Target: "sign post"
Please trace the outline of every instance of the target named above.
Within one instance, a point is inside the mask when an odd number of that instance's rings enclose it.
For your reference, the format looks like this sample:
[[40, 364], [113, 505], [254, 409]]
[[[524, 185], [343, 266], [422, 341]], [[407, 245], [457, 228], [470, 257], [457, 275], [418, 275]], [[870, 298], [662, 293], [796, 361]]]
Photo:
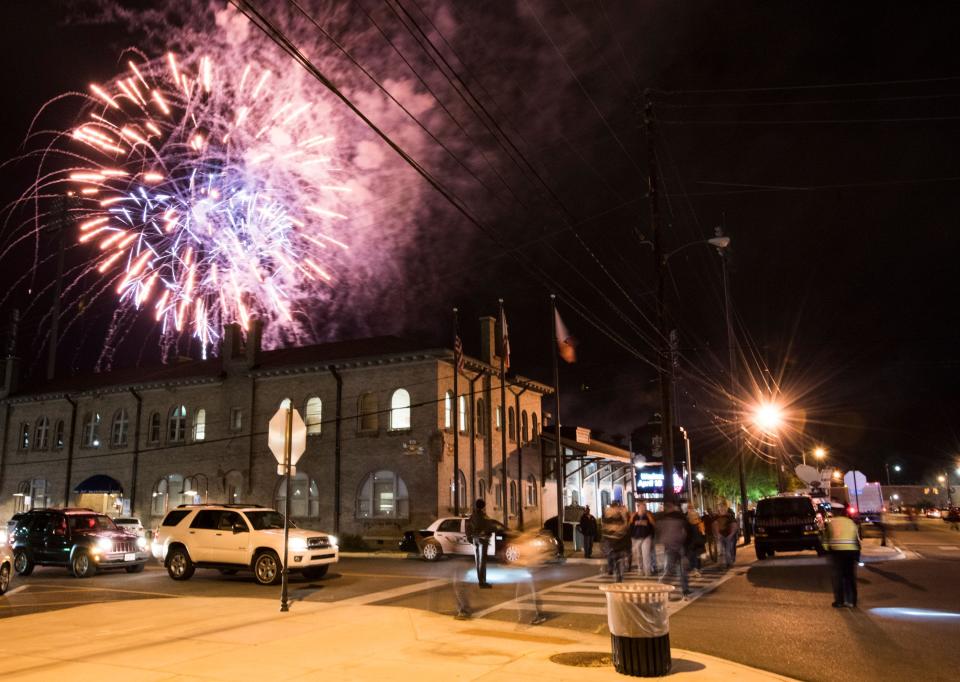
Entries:
[[306, 427], [300, 413], [286, 400], [286, 407], [279, 408], [269, 422], [268, 437], [268, 445], [278, 462], [278, 474], [285, 476], [284, 529], [281, 587], [281, 601], [280, 612], [289, 611], [288, 592], [289, 515], [290, 517], [291, 476], [295, 471], [295, 466], [305, 450], [306, 442]]

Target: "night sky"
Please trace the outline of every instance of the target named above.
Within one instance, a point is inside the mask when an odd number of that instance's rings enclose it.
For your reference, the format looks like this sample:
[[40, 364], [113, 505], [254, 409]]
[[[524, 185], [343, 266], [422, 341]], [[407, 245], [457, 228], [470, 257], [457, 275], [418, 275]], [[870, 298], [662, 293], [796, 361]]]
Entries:
[[[420, 338], [431, 345], [450, 345], [450, 309], [460, 306], [467, 353], [479, 353], [477, 316], [495, 313], [497, 297], [505, 298], [516, 371], [550, 382], [549, 292], [559, 283], [580, 305], [559, 304], [567, 326], [580, 342], [578, 364], [561, 369], [564, 420], [623, 435], [646, 422], [656, 407], [654, 304], [655, 263], [646, 241], [652, 235], [646, 189], [649, 156], [640, 126], [640, 98], [648, 88], [654, 104], [664, 243], [667, 251], [710, 237], [719, 225], [733, 238], [731, 283], [743, 374], [759, 385], [779, 385], [799, 430], [789, 444], [791, 455], [823, 442], [837, 464], [881, 476], [884, 461], [904, 464], [904, 482], [930, 481], [960, 458], [957, 269], [960, 172], [960, 66], [951, 3], [789, 3], [546, 1], [449, 3], [362, 1], [314, 4], [321, 20], [380, 80], [409, 78], [410, 73], [368, 25], [360, 7], [379, 19], [401, 47], [414, 45], [389, 8], [406, 8], [414, 17], [430, 16], [449, 42], [447, 57], [536, 171], [513, 161], [474, 114], [462, 113], [469, 141], [429, 104], [422, 117], [495, 192], [489, 192], [422, 139], [410, 144], [484, 222], [488, 232], [477, 231], [409, 170], [395, 173], [396, 188], [418, 188], [419, 200], [398, 210], [414, 240], [381, 252], [364, 270], [370, 277], [314, 311], [319, 339], [394, 333]], [[35, 111], [49, 98], [115, 74], [122, 48], [151, 40], [119, 22], [94, 23], [99, 3], [9, 2], [3, 5], [4, 121], [0, 158], [15, 157]], [[680, 417], [693, 433], [695, 454], [723, 442], [713, 413], [723, 406], [727, 355], [720, 260], [712, 249], [696, 244], [669, 259], [668, 303], [680, 340]], [[91, 309], [61, 361], [77, 372], [92, 369], [110, 311]], [[150, 328], [139, 324], [127, 336], [115, 364], [156, 359]], [[31, 171], [20, 163], [0, 170], [5, 201], [14, 200], [30, 183]], [[443, 101], [454, 106], [455, 88], [422, 56], [412, 62]], [[318, 61], [351, 84], [359, 82], [334, 52]], [[8, 290], [29, 263], [18, 256], [3, 263]], [[27, 315], [19, 346], [32, 347], [37, 323]], [[4, 306], [22, 305], [31, 298], [22, 282]], [[295, 22], [280, 2], [262, 4], [268, 14]], [[167, 6], [162, 3], [121, 3], [135, 13]], [[377, 120], [389, 135], [399, 130], [387, 113]], [[196, 12], [196, 29], [212, 25], [210, 12]], [[592, 323], [576, 313], [579, 305], [590, 309]]]

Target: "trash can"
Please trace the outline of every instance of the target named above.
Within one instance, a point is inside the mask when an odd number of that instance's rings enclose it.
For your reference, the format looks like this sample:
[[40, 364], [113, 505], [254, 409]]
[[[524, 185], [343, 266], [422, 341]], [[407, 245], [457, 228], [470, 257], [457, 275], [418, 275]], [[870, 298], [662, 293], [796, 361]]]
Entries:
[[611, 634], [612, 657], [616, 671], [621, 674], [640, 677], [654, 677], [667, 675], [671, 667], [671, 658], [669, 638], [669, 622], [667, 608], [670, 594], [675, 588], [670, 585], [642, 583], [613, 583], [599, 586], [607, 596], [608, 624]]

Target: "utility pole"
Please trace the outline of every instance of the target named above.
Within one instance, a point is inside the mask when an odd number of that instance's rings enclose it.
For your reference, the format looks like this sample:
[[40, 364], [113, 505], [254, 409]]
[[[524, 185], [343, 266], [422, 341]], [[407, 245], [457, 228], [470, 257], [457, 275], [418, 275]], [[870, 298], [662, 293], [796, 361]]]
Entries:
[[560, 557], [564, 556], [563, 526], [564, 512], [564, 489], [566, 473], [561, 441], [560, 397], [559, 384], [558, 343], [556, 325], [556, 295], [550, 294], [551, 308], [550, 327], [552, 331], [553, 346], [552, 350], [553, 372], [555, 399], [555, 459], [557, 518], [556, 532]]
[[[737, 461], [740, 493], [741, 525], [744, 544], [751, 544], [752, 530], [748, 522], [747, 507], [748, 502], [747, 497], [740, 422], [738, 414], [739, 410], [737, 402], [738, 386], [737, 347], [732, 318], [731, 300], [728, 263], [729, 249], [718, 249], [721, 258], [725, 309], [725, 319], [729, 360], [730, 394], [735, 429], [734, 434], [734, 447]], [[718, 238], [723, 236], [723, 229], [717, 226], [715, 233]]]
[[53, 212], [55, 216], [54, 223], [56, 227], [58, 246], [56, 265], [56, 274], [51, 311], [51, 324], [48, 339], [48, 352], [46, 372], [46, 379], [51, 381], [55, 377], [57, 353], [59, 338], [59, 321], [61, 305], [62, 283], [65, 254], [65, 244], [67, 228], [70, 223], [69, 210], [76, 202], [75, 196], [60, 196], [55, 199]]
[[658, 332], [658, 368], [660, 389], [662, 458], [664, 482], [663, 489], [663, 501], [676, 503], [673, 487], [674, 459], [673, 417], [672, 410], [672, 368], [670, 363], [668, 342], [669, 336], [666, 303], [666, 261], [662, 247], [662, 228], [660, 224], [658, 185], [658, 168], [656, 158], [654, 139], [655, 122], [652, 101], [648, 90], [644, 95], [643, 123], [647, 144], [648, 170], [648, 196], [650, 204], [651, 230], [654, 255], [657, 265], [657, 285], [656, 289]]
[[454, 353], [453, 372], [453, 399], [450, 407], [453, 444], [453, 510], [454, 516], [459, 516], [461, 512], [460, 505], [459, 456], [459, 438], [460, 434], [459, 413], [459, 378], [462, 350], [458, 326], [458, 308], [453, 307], [453, 316]]

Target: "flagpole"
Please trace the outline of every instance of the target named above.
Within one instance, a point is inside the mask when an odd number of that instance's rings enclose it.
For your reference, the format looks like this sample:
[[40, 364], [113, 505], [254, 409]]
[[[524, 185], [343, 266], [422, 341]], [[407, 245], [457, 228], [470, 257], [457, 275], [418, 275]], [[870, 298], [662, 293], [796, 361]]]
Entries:
[[501, 327], [500, 334], [501, 339], [500, 358], [500, 377], [501, 381], [500, 390], [502, 419], [504, 423], [501, 424], [502, 466], [502, 473], [501, 477], [503, 489], [501, 501], [503, 506], [503, 522], [505, 527], [509, 527], [509, 494], [507, 460], [507, 429], [510, 423], [507, 418], [508, 410], [506, 403], [506, 388], [505, 365], [507, 349], [504, 344], [505, 334], [503, 299], [498, 299], [499, 307], [499, 319]]
[[551, 312], [550, 327], [552, 331], [553, 347], [552, 352], [555, 399], [555, 415], [554, 419], [555, 429], [556, 485], [557, 507], [557, 525], [556, 529], [560, 556], [564, 556], [563, 531], [563, 517], [564, 513], [563, 494], [565, 471], [560, 440], [561, 436], [558, 348], [558, 344], [556, 324], [557, 312], [555, 295], [551, 293]]
[[453, 436], [453, 509], [455, 517], [460, 515], [459, 447], [459, 384], [458, 380], [460, 371], [459, 366], [460, 359], [458, 355], [457, 346], [459, 337], [458, 322], [458, 308], [454, 307], [453, 312], [454, 358], [453, 367], [453, 398], [451, 406], [451, 421]]

